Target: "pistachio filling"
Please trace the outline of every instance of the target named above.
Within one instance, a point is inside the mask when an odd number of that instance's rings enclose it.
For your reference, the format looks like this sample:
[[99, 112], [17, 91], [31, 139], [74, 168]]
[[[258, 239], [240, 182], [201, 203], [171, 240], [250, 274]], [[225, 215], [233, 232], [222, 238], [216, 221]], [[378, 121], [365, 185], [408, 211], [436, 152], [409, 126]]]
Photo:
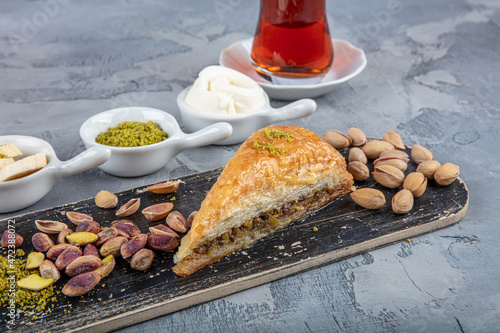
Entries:
[[323, 205], [339, 196], [335, 194], [335, 189], [331, 189], [324, 187], [307, 197], [302, 195], [297, 199], [291, 202], [283, 203], [280, 208], [269, 210], [262, 213], [258, 216], [248, 220], [239, 227], [233, 227], [214, 239], [208, 240], [194, 250], [191, 258], [198, 258], [204, 255], [209, 255], [214, 251], [236, 241], [237, 239], [257, 234], [270, 234], [274, 230], [285, 226], [289, 223], [304, 217], [323, 206]]

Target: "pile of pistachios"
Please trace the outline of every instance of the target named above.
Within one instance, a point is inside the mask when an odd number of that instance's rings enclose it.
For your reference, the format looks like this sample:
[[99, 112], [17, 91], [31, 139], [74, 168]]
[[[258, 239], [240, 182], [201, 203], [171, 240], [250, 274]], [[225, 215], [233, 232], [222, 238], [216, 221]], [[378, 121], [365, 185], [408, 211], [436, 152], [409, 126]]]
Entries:
[[[173, 251], [179, 244], [179, 233], [187, 233], [197, 211], [191, 213], [187, 219], [178, 211], [173, 211], [174, 205], [170, 202], [164, 202], [143, 208], [142, 213], [150, 222], [165, 219], [166, 224], [160, 224], [150, 227], [148, 233], [142, 233], [138, 226], [132, 221], [124, 219], [118, 219], [110, 223], [110, 227], [103, 227], [89, 215], [81, 212], [69, 211], [64, 214], [77, 228], [72, 231], [65, 222], [46, 220], [36, 220], [35, 225], [40, 232], [35, 233], [31, 240], [35, 251], [28, 254], [26, 268], [34, 273], [16, 282], [19, 288], [38, 291], [51, 286], [59, 280], [63, 271], [70, 278], [61, 291], [67, 296], [80, 296], [90, 291], [104, 278], [109, 275], [115, 266], [117, 257], [121, 256], [124, 260], [128, 261], [133, 269], [144, 270], [150, 267], [155, 256], [155, 251]], [[100, 191], [95, 198], [96, 205], [101, 208], [112, 209], [118, 205], [118, 197], [109, 191]], [[133, 198], [116, 210], [116, 216], [122, 218], [127, 217], [137, 212], [140, 206], [140, 198]], [[180, 182], [167, 182], [151, 186], [147, 189], [153, 193], [166, 194], [176, 192]], [[11, 238], [17, 248], [23, 243], [23, 236], [6, 231], [2, 236], [2, 244], [7, 244]]]
[[[388, 188], [397, 189], [403, 187], [392, 197], [391, 205], [394, 212], [398, 214], [408, 213], [413, 207], [414, 199], [424, 195], [429, 180], [435, 180], [440, 186], [447, 186], [451, 184], [459, 177], [459, 167], [451, 163], [442, 164], [433, 158], [433, 154], [426, 148], [420, 145], [412, 145], [410, 156], [404, 151], [406, 147], [400, 135], [393, 131], [388, 131], [381, 140], [374, 140], [368, 141], [363, 131], [357, 128], [349, 128], [347, 134], [333, 130], [323, 133], [323, 139], [337, 149], [349, 148], [348, 162], [347, 169], [356, 181], [364, 181], [370, 177], [370, 173], [366, 164], [369, 159], [373, 160], [374, 170], [371, 175], [376, 182]], [[351, 192], [351, 198], [359, 205], [368, 209], [379, 209], [385, 205], [386, 201], [385, 196], [381, 191], [371, 188], [361, 188]], [[410, 159], [418, 165], [416, 171], [405, 175]]]

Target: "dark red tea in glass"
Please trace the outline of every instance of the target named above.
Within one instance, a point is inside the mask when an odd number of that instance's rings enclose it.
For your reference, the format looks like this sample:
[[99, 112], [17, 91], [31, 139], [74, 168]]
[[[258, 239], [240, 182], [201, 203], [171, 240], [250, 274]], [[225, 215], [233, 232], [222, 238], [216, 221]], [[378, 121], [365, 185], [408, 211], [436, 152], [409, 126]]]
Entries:
[[260, 0], [260, 14], [254, 38], [251, 54], [254, 68], [261, 74], [269, 76], [277, 76], [291, 78], [307, 78], [324, 75], [330, 68], [333, 58], [333, 47], [326, 16], [325, 0]]

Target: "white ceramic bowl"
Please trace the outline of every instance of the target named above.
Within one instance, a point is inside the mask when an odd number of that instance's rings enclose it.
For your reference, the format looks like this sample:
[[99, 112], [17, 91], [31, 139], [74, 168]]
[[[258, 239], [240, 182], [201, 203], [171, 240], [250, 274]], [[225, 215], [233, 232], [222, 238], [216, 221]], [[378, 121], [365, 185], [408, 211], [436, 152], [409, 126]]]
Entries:
[[337, 39], [332, 39], [334, 51], [334, 57], [332, 65], [329, 71], [319, 82], [312, 84], [304, 84], [297, 81], [287, 84], [284, 80], [278, 84], [268, 81], [260, 75], [253, 69], [251, 59], [251, 50], [253, 39], [252, 38], [240, 41], [234, 43], [229, 47], [222, 51], [219, 60], [220, 65], [226, 67], [236, 70], [254, 79], [268, 94], [272, 98], [284, 100], [295, 100], [301, 98], [312, 98], [317, 97], [332, 91], [336, 86], [345, 82], [353, 78], [363, 71], [367, 64], [367, 60], [363, 50], [354, 46], [350, 43], [346, 41]]
[[315, 101], [310, 99], [303, 99], [276, 109], [270, 106], [268, 97], [265, 93], [266, 99], [266, 105], [260, 110], [256, 112], [248, 114], [226, 115], [216, 115], [200, 112], [194, 109], [185, 103], [185, 97], [191, 87], [188, 87], [179, 93], [177, 100], [178, 105], [184, 125], [188, 131], [195, 131], [214, 123], [221, 122], [228, 122], [233, 128], [233, 132], [230, 137], [214, 144], [221, 145], [230, 145], [240, 143], [244, 141], [255, 131], [275, 122], [300, 118], [305, 117], [311, 114], [315, 111], [317, 106]]
[[[107, 162], [98, 167], [109, 174], [124, 177], [134, 177], [146, 175], [161, 169], [174, 157], [179, 153], [187, 149], [211, 144], [229, 137], [232, 132], [232, 127], [226, 123], [216, 123], [201, 129], [197, 133], [187, 134], [182, 132], [175, 118], [164, 111], [145, 107], [126, 107], [105, 111], [95, 115], [84, 122], [80, 129], [80, 135], [87, 148], [99, 146], [110, 148], [111, 156]], [[150, 145], [135, 147], [115, 147], [103, 145], [96, 142], [95, 138], [102, 132], [125, 121], [133, 121], [146, 122], [150, 120], [156, 122], [168, 136], [166, 140]]]
[[5, 144], [13, 144], [22, 151], [24, 156], [34, 155], [38, 153], [45, 153], [48, 163], [44, 168], [30, 175], [18, 179], [2, 182], [0, 182], [0, 213], [10, 212], [22, 209], [32, 205], [38, 201], [48, 193], [56, 183], [62, 179], [97, 166], [107, 161], [111, 154], [111, 150], [103, 147], [93, 147], [83, 152], [69, 161], [60, 161], [57, 157], [51, 145], [47, 142], [38, 138], [29, 136], [9, 135], [11, 136], [0, 136], [0, 145]]

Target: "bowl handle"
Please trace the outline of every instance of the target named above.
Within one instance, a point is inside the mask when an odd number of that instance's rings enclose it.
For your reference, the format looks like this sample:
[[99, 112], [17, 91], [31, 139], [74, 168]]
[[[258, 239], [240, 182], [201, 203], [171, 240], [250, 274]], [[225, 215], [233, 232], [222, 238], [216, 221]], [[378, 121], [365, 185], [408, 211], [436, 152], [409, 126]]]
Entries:
[[108, 160], [111, 155], [111, 149], [105, 147], [99, 146], [95, 146], [86, 150], [75, 157], [67, 161], [62, 162], [58, 169], [59, 169], [58, 177], [62, 179], [98, 166], [104, 163]]
[[209, 145], [214, 143], [225, 139], [231, 136], [233, 129], [229, 123], [225, 122], [218, 122], [193, 133], [185, 134], [183, 142], [181, 145], [182, 149], [188, 149], [201, 146]]
[[280, 108], [275, 109], [267, 115], [269, 123], [273, 123], [285, 120], [289, 120], [293, 119], [302, 118], [308, 116], [313, 113], [317, 109], [317, 105], [315, 101], [311, 99], [302, 99], [286, 105]]

